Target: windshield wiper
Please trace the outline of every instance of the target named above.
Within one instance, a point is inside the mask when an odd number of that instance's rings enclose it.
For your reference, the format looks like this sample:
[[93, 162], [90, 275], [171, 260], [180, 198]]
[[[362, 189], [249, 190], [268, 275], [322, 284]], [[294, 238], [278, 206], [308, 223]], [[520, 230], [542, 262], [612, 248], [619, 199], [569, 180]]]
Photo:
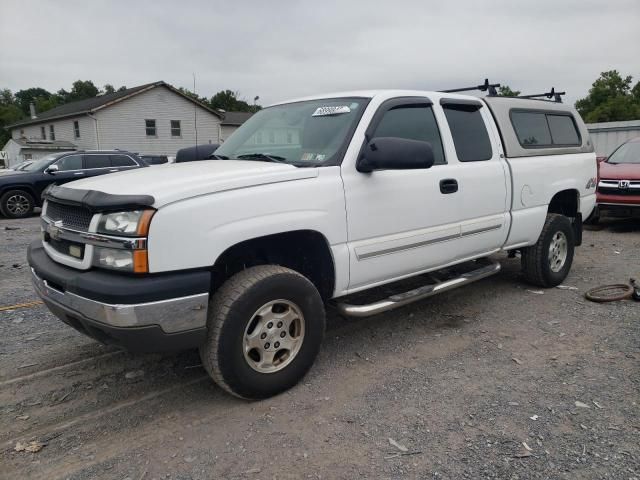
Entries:
[[286, 163], [287, 159], [280, 156], [262, 153], [252, 153], [250, 154], [237, 155], [237, 159], [265, 161], [277, 163]]

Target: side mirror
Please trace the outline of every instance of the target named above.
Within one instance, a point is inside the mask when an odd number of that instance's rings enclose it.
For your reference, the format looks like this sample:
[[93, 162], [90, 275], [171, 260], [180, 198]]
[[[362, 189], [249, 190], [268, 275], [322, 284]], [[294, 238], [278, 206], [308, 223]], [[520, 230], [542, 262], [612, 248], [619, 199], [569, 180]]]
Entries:
[[54, 165], [56, 164], [48, 166], [45, 170], [45, 173], [52, 174], [54, 174], [59, 171], [59, 169], [58, 165]]
[[369, 173], [375, 170], [424, 169], [434, 166], [434, 154], [431, 144], [427, 142], [393, 137], [377, 137], [369, 141], [365, 147], [365, 151], [361, 156], [357, 164], [357, 171], [365, 173]]

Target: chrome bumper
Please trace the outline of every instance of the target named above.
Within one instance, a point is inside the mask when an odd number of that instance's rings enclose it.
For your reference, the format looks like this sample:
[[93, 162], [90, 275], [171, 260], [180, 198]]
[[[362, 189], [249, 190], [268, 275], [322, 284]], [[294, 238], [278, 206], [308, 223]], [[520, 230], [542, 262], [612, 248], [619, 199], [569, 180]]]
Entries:
[[142, 327], [157, 325], [167, 334], [181, 332], [206, 327], [208, 300], [207, 293], [146, 303], [134, 304], [108, 304], [89, 299], [69, 292], [63, 292], [54, 288], [46, 280], [39, 278], [32, 267], [32, 281], [36, 292], [47, 305], [51, 304], [56, 307], [53, 311], [61, 309], [70, 316], [79, 315], [85, 318], [109, 326], [121, 328], [132, 327]]

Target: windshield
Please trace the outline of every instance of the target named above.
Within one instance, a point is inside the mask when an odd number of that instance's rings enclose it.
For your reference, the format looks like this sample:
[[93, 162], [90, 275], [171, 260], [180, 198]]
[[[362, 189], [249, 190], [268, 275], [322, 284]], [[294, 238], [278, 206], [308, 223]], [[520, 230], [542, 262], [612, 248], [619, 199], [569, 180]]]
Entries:
[[22, 168], [23, 171], [41, 171], [58, 158], [62, 154], [51, 154], [39, 159], [34, 161], [30, 164]]
[[607, 163], [616, 164], [622, 163], [625, 164], [640, 164], [640, 142], [629, 142], [622, 145], [607, 159]]
[[307, 101], [274, 106], [260, 111], [254, 115], [235, 132], [213, 154], [219, 158], [226, 159], [237, 159], [286, 163], [298, 166], [314, 166], [330, 164], [341, 154], [342, 147], [347, 144], [367, 103], [367, 99], [359, 98], [334, 98], [330, 99]]

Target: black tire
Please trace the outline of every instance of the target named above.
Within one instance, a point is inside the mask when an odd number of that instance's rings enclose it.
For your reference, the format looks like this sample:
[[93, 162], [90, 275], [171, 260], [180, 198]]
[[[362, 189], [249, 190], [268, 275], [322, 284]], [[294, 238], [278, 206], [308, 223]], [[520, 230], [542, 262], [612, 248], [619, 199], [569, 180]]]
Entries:
[[[319, 351], [325, 328], [325, 315], [324, 304], [318, 291], [312, 283], [298, 272], [277, 265], [254, 266], [238, 273], [225, 282], [212, 297], [209, 303], [207, 341], [200, 348], [200, 354], [204, 367], [218, 385], [233, 395], [247, 399], [260, 399], [272, 396], [291, 388], [303, 377], [312, 365]], [[261, 307], [276, 300], [292, 302], [302, 314], [304, 330], [299, 349], [289, 362], [279, 370], [267, 373], [258, 371], [251, 365], [245, 354], [245, 335], [250, 323]]]
[[[574, 254], [575, 244], [575, 235], [570, 220], [565, 216], [558, 214], [548, 214], [543, 228], [537, 243], [533, 246], [522, 249], [521, 262], [522, 271], [526, 281], [534, 285], [547, 288], [553, 287], [562, 283], [570, 271]], [[550, 249], [552, 241], [558, 234], [564, 235], [566, 242], [566, 258], [559, 271], [553, 271], [550, 264], [552, 256]]]
[[29, 192], [22, 190], [11, 190], [4, 193], [0, 198], [0, 210], [5, 217], [14, 219], [30, 217], [33, 214], [35, 203], [33, 196]]

